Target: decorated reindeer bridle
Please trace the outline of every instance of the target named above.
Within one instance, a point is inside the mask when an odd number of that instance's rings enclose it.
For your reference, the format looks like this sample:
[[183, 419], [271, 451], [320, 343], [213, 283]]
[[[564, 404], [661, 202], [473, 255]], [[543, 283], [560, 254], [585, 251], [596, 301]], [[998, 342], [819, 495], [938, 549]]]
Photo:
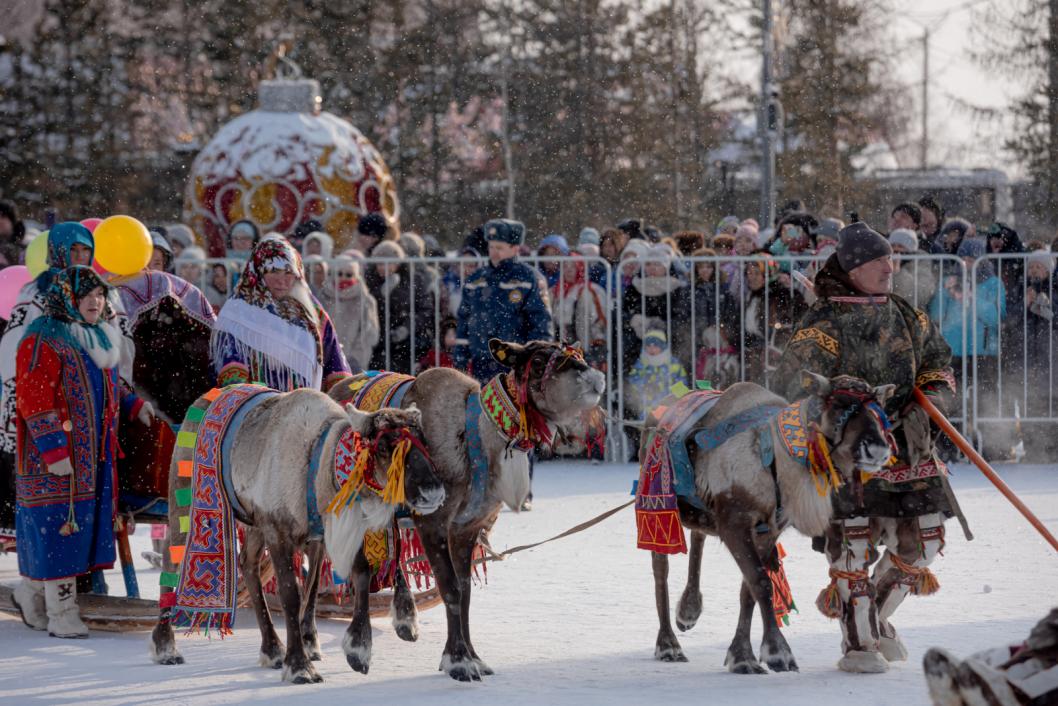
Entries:
[[[526, 452], [531, 450], [538, 444], [548, 445], [552, 444], [552, 433], [543, 414], [537, 409], [530, 396], [530, 375], [532, 368], [532, 359], [525, 366], [520, 378], [514, 368], [508, 373], [495, 376], [482, 388], [481, 397], [482, 409], [504, 437], [508, 439], [508, 449], [516, 449]], [[552, 351], [544, 367], [544, 372], [536, 388], [541, 389], [564, 365], [571, 361], [585, 362], [583, 350], [574, 346], [562, 345]]]
[[[823, 403], [823, 413], [837, 405], [838, 398], [851, 398], [852, 402], [836, 421], [836, 440], [829, 440], [817, 422], [811, 422], [812, 433], [808, 439], [807, 448], [808, 466], [819, 495], [824, 496], [828, 491], [840, 488], [843, 484], [842, 478], [833, 464], [830, 449], [842, 443], [847, 425], [856, 413], [864, 409], [883, 430], [884, 435], [892, 453], [897, 454], [898, 447], [891, 431], [892, 425], [884, 410], [875, 398], [873, 392], [856, 390], [848, 388], [840, 388], [828, 394]], [[859, 474], [853, 474], [853, 480], [857, 494], [861, 493], [863, 480]]]
[[[405, 427], [397, 429], [380, 429], [371, 441], [367, 442], [358, 434], [352, 433], [349, 441], [343, 436], [336, 451], [336, 474], [341, 472], [338, 467], [342, 465], [342, 458], [355, 460], [347, 477], [325, 510], [335, 514], [357, 500], [364, 490], [374, 493], [385, 503], [397, 505], [405, 502], [405, 476], [407, 455], [413, 446], [430, 462], [429, 453], [419, 438]], [[386, 482], [383, 487], [376, 479], [378, 449], [381, 442], [388, 435], [396, 435], [397, 439], [391, 454], [390, 464], [386, 471]]]

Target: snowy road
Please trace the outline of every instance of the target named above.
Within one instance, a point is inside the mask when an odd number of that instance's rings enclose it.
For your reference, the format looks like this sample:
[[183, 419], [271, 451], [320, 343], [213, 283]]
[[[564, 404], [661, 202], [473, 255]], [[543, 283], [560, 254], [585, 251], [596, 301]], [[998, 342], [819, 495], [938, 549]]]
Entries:
[[[928, 646], [943, 645], [961, 654], [1021, 638], [1058, 598], [1058, 557], [976, 470], [958, 466], [953, 480], [977, 539], [968, 545], [955, 522], [948, 522], [948, 547], [934, 566], [943, 589], [932, 598], [909, 598], [894, 620], [912, 655], [885, 675], [847, 675], [836, 670], [840, 641], [839, 627], [816, 612], [814, 599], [827, 580], [824, 558], [811, 551], [809, 540], [790, 531], [784, 538], [788, 573], [800, 611], [785, 632], [800, 665], [800, 674], [734, 676], [721, 666], [735, 627], [739, 578], [734, 563], [715, 539], [707, 541], [703, 574], [706, 608], [696, 629], [680, 636], [690, 664], [661, 664], [652, 659], [657, 626], [649, 554], [634, 548], [634, 519], [631, 507], [589, 531], [490, 566], [487, 586], [475, 588], [472, 619], [475, 648], [498, 673], [481, 684], [458, 684], [436, 671], [445, 638], [443, 610], [436, 608], [421, 615], [421, 640], [413, 645], [399, 641], [386, 620], [374, 621], [374, 657], [368, 677], [351, 672], [340, 650], [343, 623], [320, 621], [323, 685], [282, 685], [278, 672], [256, 667], [259, 637], [249, 610], [240, 611], [236, 634], [227, 640], [178, 639], [187, 664], [168, 668], [150, 663], [144, 634], [95, 633], [86, 641], [64, 641], [28, 630], [16, 619], [0, 615], [0, 704], [225, 704], [251, 701], [257, 704], [489, 704], [661, 704], [665, 703], [823, 705], [928, 704], [919, 662]], [[626, 500], [636, 470], [631, 464], [593, 467], [575, 462], [538, 465], [533, 512], [502, 515], [491, 541], [496, 549], [546, 538]], [[1053, 531], [1058, 532], [1058, 466], [1002, 468], [1003, 477]], [[686, 575], [686, 560], [676, 556], [670, 578], [674, 600]], [[0, 556], [0, 581], [13, 584], [17, 574], [14, 556]], [[147, 596], [157, 595], [157, 572], [142, 568], [139, 581]], [[132, 545], [136, 556], [149, 545], [148, 527], [140, 527]], [[123, 585], [117, 574], [108, 578], [112, 589]]]

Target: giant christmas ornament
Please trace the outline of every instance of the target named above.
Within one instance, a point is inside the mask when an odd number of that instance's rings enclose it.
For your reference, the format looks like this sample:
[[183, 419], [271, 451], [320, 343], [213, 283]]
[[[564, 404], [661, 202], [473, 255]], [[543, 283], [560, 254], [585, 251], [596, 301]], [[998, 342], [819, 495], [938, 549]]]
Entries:
[[341, 248], [349, 243], [360, 217], [371, 212], [382, 212], [393, 229], [399, 230], [399, 205], [392, 177], [379, 152], [352, 124], [321, 109], [318, 82], [301, 78], [264, 81], [259, 85], [259, 108], [228, 122], [197, 156], [193, 164], [185, 198], [184, 220], [208, 245], [210, 256], [224, 255], [226, 234], [231, 224], [241, 219], [252, 219], [264, 234], [273, 230], [289, 235], [299, 223], [312, 219], [319, 220]]

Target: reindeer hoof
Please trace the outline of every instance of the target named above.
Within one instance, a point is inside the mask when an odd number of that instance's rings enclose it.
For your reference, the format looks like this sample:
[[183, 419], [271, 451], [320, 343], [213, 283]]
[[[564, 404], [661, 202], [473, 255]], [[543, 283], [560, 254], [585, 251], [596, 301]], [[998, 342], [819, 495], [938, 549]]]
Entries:
[[414, 621], [406, 621], [394, 619], [393, 625], [397, 635], [401, 640], [409, 642], [416, 642], [419, 636], [418, 627]]
[[678, 644], [664, 647], [658, 645], [655, 649], [655, 659], [659, 661], [672, 663], [677, 662], [688, 662], [688, 659]]
[[185, 660], [174, 645], [170, 644], [159, 650], [156, 644], [151, 639], [150, 644], [150, 655], [153, 662], [162, 665], [173, 665], [184, 664]]
[[270, 654], [263, 649], [259, 655], [259, 666], [274, 669], [279, 669], [283, 668], [285, 656], [285, 651], [281, 646], [274, 649]]
[[322, 661], [322, 653], [318, 643], [315, 641], [311, 643], [304, 643], [304, 650], [306, 655], [310, 661]]
[[348, 664], [353, 670], [362, 674], [368, 674], [371, 658], [371, 649], [370, 644], [354, 644], [348, 635], [343, 640], [343, 652], [345, 653]]
[[310, 663], [299, 667], [289, 666], [285, 666], [282, 675], [282, 680], [294, 684], [299, 684], [318, 683], [324, 680]]
[[439, 667], [439, 671], [443, 671], [455, 680], [463, 682], [477, 681], [481, 681], [481, 674], [478, 667], [472, 659], [468, 658], [454, 658], [447, 654], [444, 654]]
[[474, 664], [476, 665], [479, 673], [483, 676], [491, 676], [495, 674], [494, 670], [490, 667], [482, 660], [478, 657], [473, 657]]
[[890, 637], [883, 636], [879, 638], [879, 649], [884, 658], [889, 662], [900, 661], [907, 661], [908, 657], [908, 651], [898, 636]]
[[698, 592], [694, 594], [685, 591], [678, 604], [675, 618], [676, 626], [681, 632], [685, 632], [693, 628], [700, 617], [702, 610], [702, 594]]
[[871, 651], [850, 650], [838, 661], [838, 666], [842, 671], [854, 673], [883, 673], [888, 671], [889, 667], [888, 663], [879, 652]]
[[767, 670], [758, 662], [750, 647], [737, 648], [733, 644], [729, 649], [725, 658], [724, 664], [730, 673], [737, 674], [766, 674]]

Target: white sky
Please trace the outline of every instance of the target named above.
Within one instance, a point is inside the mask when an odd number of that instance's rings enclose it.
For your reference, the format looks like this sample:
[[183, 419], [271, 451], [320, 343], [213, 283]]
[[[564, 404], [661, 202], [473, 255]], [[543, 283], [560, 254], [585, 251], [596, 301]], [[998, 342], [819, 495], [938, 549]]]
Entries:
[[922, 58], [921, 44], [922, 26], [928, 24], [931, 29], [930, 46], [929, 123], [931, 142], [930, 161], [933, 166], [996, 167], [1012, 171], [1000, 149], [1004, 128], [997, 124], [976, 120], [972, 113], [959, 105], [960, 101], [984, 107], [1003, 107], [1022, 91], [1024, 87], [1000, 79], [979, 68], [970, 55], [970, 51], [982, 41], [981, 33], [972, 26], [976, 9], [978, 15], [988, 0], [896, 0], [898, 20], [893, 25], [895, 36], [908, 39], [909, 47], [897, 60], [900, 80], [913, 89], [915, 96], [915, 115], [911, 136], [917, 143], [921, 135], [920, 121]]

